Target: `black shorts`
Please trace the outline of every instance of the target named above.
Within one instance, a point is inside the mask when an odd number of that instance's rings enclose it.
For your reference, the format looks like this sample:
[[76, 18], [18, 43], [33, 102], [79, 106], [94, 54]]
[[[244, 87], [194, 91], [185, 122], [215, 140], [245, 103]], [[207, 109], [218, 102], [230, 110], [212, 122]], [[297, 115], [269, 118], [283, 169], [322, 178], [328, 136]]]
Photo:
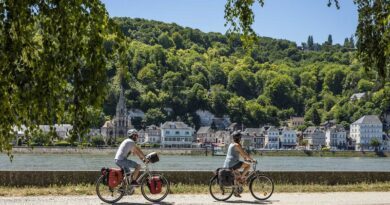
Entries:
[[240, 161], [238, 162], [234, 165], [231, 167], [230, 168], [234, 170], [236, 170], [240, 168], [241, 168], [241, 167], [243, 163], [244, 162]]

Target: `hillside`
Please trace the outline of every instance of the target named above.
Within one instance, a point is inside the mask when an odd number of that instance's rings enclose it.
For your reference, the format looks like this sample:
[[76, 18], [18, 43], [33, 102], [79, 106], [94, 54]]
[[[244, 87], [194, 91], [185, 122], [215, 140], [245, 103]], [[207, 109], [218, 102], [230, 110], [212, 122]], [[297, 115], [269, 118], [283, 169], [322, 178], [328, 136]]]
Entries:
[[[377, 80], [377, 73], [367, 73], [355, 58], [354, 52], [353, 39], [347, 37], [344, 45], [332, 45], [328, 42], [320, 43], [310, 42], [300, 45], [290, 41], [263, 37], [250, 49], [243, 49], [239, 36], [216, 33], [204, 33], [197, 29], [185, 28], [178, 25], [140, 19], [122, 18], [113, 18], [126, 38], [125, 53], [109, 60], [107, 71], [109, 78], [108, 94], [105, 101], [103, 111], [95, 125], [99, 126], [104, 119], [114, 115], [120, 87], [124, 87], [128, 108], [140, 108], [147, 114], [143, 125], [156, 124], [166, 120], [179, 119], [197, 127], [200, 121], [194, 111], [201, 109], [208, 110], [218, 116], [229, 115], [234, 122], [243, 123], [247, 126], [256, 127], [262, 124], [278, 124], [292, 116], [304, 116], [308, 124], [318, 124], [327, 120], [334, 119], [346, 126], [365, 114], [381, 114], [390, 110], [390, 86], [385, 86]], [[363, 100], [349, 101], [352, 94], [366, 91], [366, 96]], [[164, 108], [170, 108], [174, 111], [169, 116]], [[140, 120], [135, 118], [134, 125], [141, 126]]]

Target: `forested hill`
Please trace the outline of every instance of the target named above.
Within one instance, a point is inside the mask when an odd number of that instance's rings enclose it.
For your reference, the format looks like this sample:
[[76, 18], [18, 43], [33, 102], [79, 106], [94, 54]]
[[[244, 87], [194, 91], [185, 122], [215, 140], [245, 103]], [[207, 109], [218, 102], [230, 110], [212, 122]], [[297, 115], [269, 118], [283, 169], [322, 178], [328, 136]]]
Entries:
[[[185, 28], [178, 25], [140, 19], [122, 18], [114, 18], [126, 38], [126, 54], [110, 60], [108, 69], [109, 79], [109, 90], [103, 109], [105, 115], [114, 116], [121, 81], [124, 88], [128, 108], [141, 108], [146, 114], [145, 124], [158, 124], [166, 120], [179, 119], [198, 127], [199, 119], [194, 112], [199, 109], [208, 110], [218, 116], [229, 115], [233, 122], [243, 123], [247, 126], [256, 127], [262, 124], [278, 124], [292, 116], [304, 116], [307, 121], [317, 124], [326, 120], [334, 119], [346, 125], [366, 114], [381, 114], [390, 108], [390, 98], [384, 94], [390, 92], [390, 88], [382, 85], [376, 79], [376, 73], [366, 73], [355, 57], [353, 39], [348, 37], [343, 45], [333, 45], [331, 35], [327, 42], [315, 43], [315, 36], [308, 36], [308, 42], [298, 45], [294, 42], [263, 37], [250, 49], [243, 49], [239, 36], [228, 36], [218, 33], [204, 33], [197, 29]], [[350, 102], [351, 94], [366, 91], [366, 99]], [[165, 108], [171, 108], [173, 113], [169, 116]]]

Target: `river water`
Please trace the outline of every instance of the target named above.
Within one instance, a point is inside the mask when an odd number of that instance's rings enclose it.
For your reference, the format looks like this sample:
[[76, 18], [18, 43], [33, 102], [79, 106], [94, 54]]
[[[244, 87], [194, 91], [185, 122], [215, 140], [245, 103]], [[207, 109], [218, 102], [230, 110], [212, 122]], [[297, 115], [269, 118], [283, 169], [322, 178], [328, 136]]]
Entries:
[[[256, 158], [259, 162], [259, 169], [263, 171], [390, 171], [390, 158], [348, 157], [283, 157], [257, 156]], [[0, 170], [38, 171], [45, 170], [100, 170], [101, 167], [116, 167], [113, 160], [114, 156], [110, 154], [20, 154], [15, 154], [11, 164], [8, 155], [2, 154], [0, 157]], [[221, 156], [190, 156], [168, 155], [160, 155], [160, 161], [150, 166], [154, 170], [214, 170], [223, 165], [225, 157]], [[137, 157], [131, 156], [130, 159], [134, 159]]]

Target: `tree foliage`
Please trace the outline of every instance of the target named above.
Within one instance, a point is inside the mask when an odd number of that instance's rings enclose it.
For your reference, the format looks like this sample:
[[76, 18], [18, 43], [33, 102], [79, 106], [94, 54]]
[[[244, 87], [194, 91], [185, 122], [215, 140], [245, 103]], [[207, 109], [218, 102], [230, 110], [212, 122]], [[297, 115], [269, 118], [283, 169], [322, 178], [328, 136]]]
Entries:
[[14, 126], [19, 127], [24, 125], [33, 130], [38, 124], [51, 124], [64, 122], [65, 113], [69, 113], [70, 120], [74, 126], [74, 138], [86, 132], [90, 122], [85, 120], [88, 116], [87, 106], [100, 107], [104, 96], [104, 87], [106, 83], [104, 50], [103, 43], [108, 32], [109, 19], [103, 4], [97, 0], [88, 1], [84, 0], [70, 2], [49, 0], [44, 1], [34, 0], [24, 0], [16, 1], [6, 0], [0, 2], [0, 62], [1, 66], [0, 73], [0, 121], [0, 151], [10, 151], [11, 147], [9, 143], [14, 137]]

